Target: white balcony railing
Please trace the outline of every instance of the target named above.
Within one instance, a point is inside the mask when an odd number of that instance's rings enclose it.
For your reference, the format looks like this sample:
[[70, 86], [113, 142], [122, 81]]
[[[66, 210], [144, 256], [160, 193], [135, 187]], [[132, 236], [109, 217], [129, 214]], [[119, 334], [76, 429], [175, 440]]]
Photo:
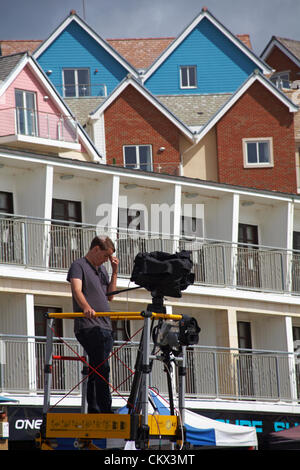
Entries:
[[[299, 365], [295, 365], [294, 354], [282, 352], [258, 350], [236, 350], [225, 348], [195, 346], [187, 350], [186, 396], [193, 398], [207, 398], [270, 401], [277, 401], [281, 400], [289, 402], [297, 401], [299, 397]], [[47, 338], [5, 335], [0, 335], [0, 393], [18, 393], [27, 394], [42, 393], [44, 389], [44, 373], [46, 342]], [[112, 389], [117, 397], [128, 396], [131, 390], [135, 364], [138, 348], [138, 343], [134, 342], [123, 343], [115, 342], [113, 354], [110, 359]], [[79, 361], [72, 361], [68, 359], [64, 361], [54, 359], [52, 371], [52, 394], [71, 394], [79, 397], [81, 392], [82, 373], [83, 363]], [[82, 355], [79, 343], [75, 340], [70, 338], [64, 338], [63, 342], [54, 341], [53, 356], [65, 356], [77, 358]], [[152, 386], [159, 390], [161, 394], [168, 394], [168, 385], [161, 361], [154, 361], [152, 371]], [[175, 386], [178, 378], [174, 377]]]
[[107, 233], [115, 240], [117, 253], [120, 262], [119, 267], [119, 276], [127, 278], [131, 276], [135, 256], [140, 252], [162, 251], [172, 253], [182, 249], [189, 250], [194, 264], [195, 284], [200, 285], [230, 287], [266, 292], [289, 293], [296, 295], [300, 295], [300, 252], [261, 246], [247, 245], [204, 239], [176, 239], [171, 235], [166, 235], [154, 233], [113, 228], [109, 229], [95, 226], [26, 217], [0, 215], [0, 263], [48, 269], [58, 271], [67, 270], [74, 259], [84, 256], [88, 250], [92, 238], [98, 233]]
[[73, 143], [77, 143], [78, 139], [77, 130], [77, 124], [74, 119], [66, 116], [48, 113], [39, 112], [34, 109], [23, 108], [17, 107], [19, 108], [10, 108], [0, 109], [0, 138], [16, 135], [34, 138], [40, 138], [55, 141]]
[[65, 98], [74, 98], [95, 97], [107, 97], [107, 88], [106, 84], [102, 83], [81, 83], [75, 84], [55, 84], [55, 86], [61, 95]]

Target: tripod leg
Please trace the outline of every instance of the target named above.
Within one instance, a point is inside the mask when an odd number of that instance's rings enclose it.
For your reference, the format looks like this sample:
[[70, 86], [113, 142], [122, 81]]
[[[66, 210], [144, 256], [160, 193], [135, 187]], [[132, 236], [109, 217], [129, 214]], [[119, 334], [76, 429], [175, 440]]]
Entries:
[[170, 414], [174, 416], [174, 405], [173, 390], [171, 372], [171, 367], [172, 369], [170, 358], [170, 351], [168, 351], [164, 353], [164, 359], [163, 361], [167, 378], [168, 394], [169, 394]]
[[140, 403], [139, 397], [141, 388], [142, 375], [143, 353], [143, 341], [144, 331], [141, 337], [136, 359], [135, 366], [135, 372], [132, 385], [130, 394], [128, 400], [128, 414], [139, 414], [140, 410], [139, 402]]

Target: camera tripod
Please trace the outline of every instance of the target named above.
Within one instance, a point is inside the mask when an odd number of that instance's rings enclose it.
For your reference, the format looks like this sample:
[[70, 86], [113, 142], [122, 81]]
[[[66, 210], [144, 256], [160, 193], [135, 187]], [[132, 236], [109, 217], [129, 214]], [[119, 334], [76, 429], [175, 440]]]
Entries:
[[[45, 368], [43, 423], [40, 434], [37, 439], [37, 445], [41, 448], [49, 448], [51, 439], [60, 438], [75, 438], [85, 446], [91, 445], [92, 439], [107, 438], [119, 438], [129, 441], [135, 441], [136, 447], [143, 449], [148, 448], [150, 438], [163, 438], [176, 442], [181, 449], [185, 444], [184, 422], [185, 398], [186, 351], [186, 344], [195, 344], [200, 329], [193, 324], [189, 318], [182, 315], [167, 314], [164, 306], [162, 297], [154, 296], [152, 302], [144, 312], [98, 312], [95, 316], [110, 316], [112, 321], [121, 319], [136, 320], [143, 320], [144, 324], [136, 361], [134, 379], [128, 402], [129, 410], [128, 414], [86, 414], [84, 386], [82, 396], [81, 413], [53, 413], [50, 406], [52, 367], [53, 359], [59, 359], [53, 355], [53, 322], [55, 318], [73, 319], [77, 317], [82, 317], [84, 313], [48, 313], [47, 318], [47, 334]], [[174, 349], [165, 341], [161, 345], [157, 340], [158, 334], [166, 320], [171, 320], [179, 324], [175, 338], [179, 338], [179, 348], [175, 351], [176, 361], [179, 365], [179, 387], [178, 401], [179, 417], [175, 415], [175, 411], [171, 379], [167, 372], [167, 378], [170, 402], [170, 415], [164, 416], [149, 415], [149, 403], [150, 377], [153, 360], [159, 358], [150, 354], [151, 332], [156, 333], [154, 345], [159, 347], [162, 353], [159, 359], [164, 363], [166, 372], [170, 369]], [[74, 360], [75, 357], [62, 357], [61, 360]], [[154, 320], [158, 320], [158, 325], [154, 330], [153, 326]], [[75, 359], [85, 361], [83, 356]]]
[[[175, 436], [175, 440], [183, 446], [184, 442], [185, 381], [186, 373], [186, 346], [181, 346], [174, 357], [172, 348], [168, 345], [159, 345], [161, 356], [153, 355], [154, 350], [157, 345], [158, 336], [162, 322], [168, 318], [162, 297], [153, 295], [153, 301], [141, 315], [144, 316], [144, 328], [141, 337], [135, 365], [135, 372], [130, 395], [128, 399], [128, 413], [132, 415], [141, 414], [141, 422], [135, 441], [140, 448], [146, 448], [149, 438], [149, 425], [148, 421], [149, 413], [149, 401], [155, 410], [155, 407], [150, 395], [150, 378], [152, 370], [153, 361], [158, 360], [162, 361], [166, 374], [169, 398], [170, 416], [175, 416], [175, 409], [171, 374], [172, 362], [176, 362], [181, 365], [178, 368], [179, 385], [178, 388], [178, 403], [179, 419], [177, 422], [177, 428]], [[159, 317], [158, 324], [154, 329], [153, 325], [155, 318], [153, 318], [153, 311], [157, 314], [164, 314], [164, 319]], [[154, 345], [152, 355], [150, 349], [151, 335], [152, 332]]]

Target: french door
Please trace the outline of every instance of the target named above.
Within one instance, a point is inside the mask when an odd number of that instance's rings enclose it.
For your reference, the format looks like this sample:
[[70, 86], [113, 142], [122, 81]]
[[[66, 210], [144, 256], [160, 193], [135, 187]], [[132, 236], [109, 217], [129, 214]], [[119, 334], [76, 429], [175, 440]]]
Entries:
[[255, 225], [243, 224], [239, 224], [239, 230], [238, 239], [239, 243], [238, 252], [238, 258], [237, 281], [240, 286], [251, 287], [255, 288], [260, 286], [259, 252], [257, 248], [258, 242], [258, 227]]
[[72, 201], [53, 199], [52, 206], [52, 211], [51, 238], [50, 267], [53, 267], [65, 269], [69, 268], [72, 261], [77, 258], [83, 256], [82, 245], [82, 228], [77, 226], [76, 223], [81, 223], [81, 203], [78, 201]]
[[23, 90], [15, 90], [16, 113], [17, 129], [18, 134], [34, 136], [38, 135], [37, 117], [36, 102], [36, 96], [34, 92], [27, 91]]

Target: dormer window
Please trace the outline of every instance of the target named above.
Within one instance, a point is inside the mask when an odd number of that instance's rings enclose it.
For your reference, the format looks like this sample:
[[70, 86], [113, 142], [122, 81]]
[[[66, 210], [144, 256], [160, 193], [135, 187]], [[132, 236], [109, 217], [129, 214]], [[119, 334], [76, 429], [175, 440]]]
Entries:
[[180, 69], [180, 87], [183, 88], [196, 88], [197, 86], [196, 66], [181, 66]]
[[90, 84], [89, 69], [85, 68], [78, 68], [74, 69], [63, 69], [63, 97], [78, 97], [91, 96]]

